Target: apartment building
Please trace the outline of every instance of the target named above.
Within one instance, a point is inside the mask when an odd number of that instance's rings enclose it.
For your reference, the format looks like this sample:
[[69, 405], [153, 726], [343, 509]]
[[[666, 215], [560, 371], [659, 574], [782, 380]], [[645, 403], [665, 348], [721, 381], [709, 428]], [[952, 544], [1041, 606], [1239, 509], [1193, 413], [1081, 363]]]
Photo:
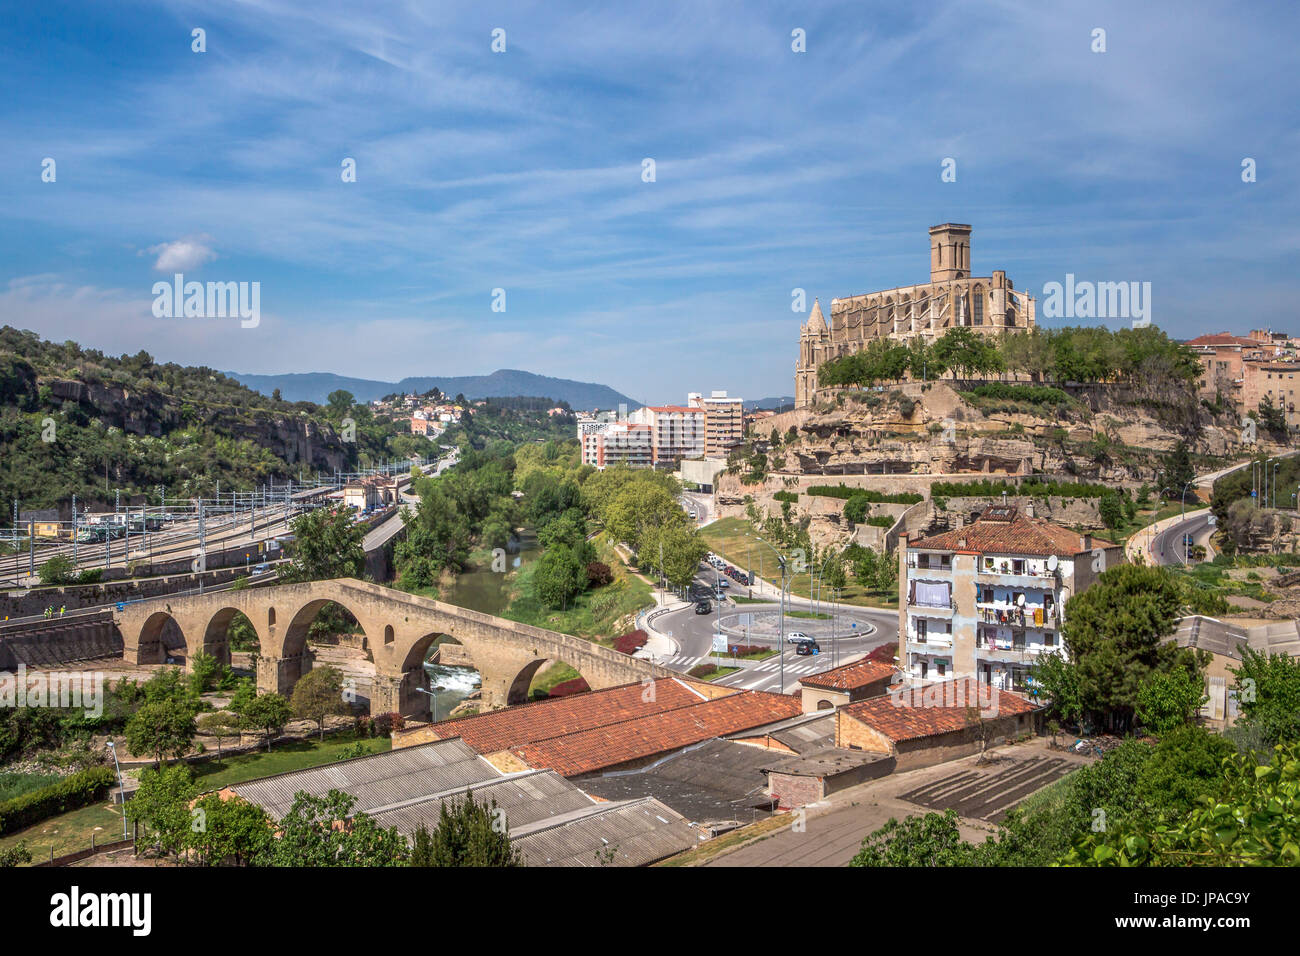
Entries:
[[709, 458], [725, 458], [730, 450], [742, 443], [744, 432], [744, 415], [743, 398], [728, 396], [725, 390], [713, 390], [707, 398], [698, 393], [689, 393], [687, 406], [705, 411], [705, 456]]
[[1123, 548], [1035, 517], [1013, 506], [995, 505], [963, 527], [913, 541], [901, 534], [899, 542], [900, 575], [899, 656], [905, 680], [912, 683], [972, 678], [1001, 690], [1025, 689], [1031, 666], [1040, 655], [1065, 650], [1060, 636], [1068, 598], [1085, 591], [1104, 569], [1124, 561]]
[[621, 464], [634, 468], [650, 468], [654, 462], [653, 434], [650, 426], [626, 422], [592, 421], [579, 421], [578, 428], [582, 449], [582, 462], [602, 470], [612, 464]]
[[1290, 429], [1300, 429], [1300, 410], [1295, 399], [1296, 376], [1300, 373], [1296, 340], [1285, 333], [1256, 329], [1247, 336], [1238, 336], [1225, 332], [1199, 336], [1184, 343], [1201, 360], [1202, 374], [1198, 383], [1198, 396], [1208, 401], [1222, 400], [1228, 402], [1241, 414], [1258, 410], [1260, 402], [1266, 398], [1283, 411]]
[[649, 406], [640, 408], [629, 414], [628, 423], [647, 426], [651, 429], [654, 465], [671, 464], [681, 459], [703, 458], [705, 454], [706, 442], [705, 411], [701, 408], [694, 408], [687, 406]]

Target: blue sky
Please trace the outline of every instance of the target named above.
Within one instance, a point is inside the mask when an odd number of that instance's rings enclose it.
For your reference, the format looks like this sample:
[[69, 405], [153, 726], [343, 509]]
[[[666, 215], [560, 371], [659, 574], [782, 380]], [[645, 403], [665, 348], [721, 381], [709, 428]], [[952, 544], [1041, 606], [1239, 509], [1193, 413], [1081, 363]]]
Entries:
[[[682, 400], [686, 391], [725, 388], [750, 398], [792, 393], [799, 315], [790, 310], [794, 287], [823, 301], [926, 279], [929, 225], [949, 221], [972, 223], [972, 271], [1000, 269], [1034, 295], [1069, 272], [1084, 280], [1152, 282], [1153, 321], [1176, 336], [1268, 325], [1296, 333], [1299, 252], [1297, 4], [957, 2], [812, 4], [720, 3], [456, 5], [316, 2], [5, 4], [0, 109], [0, 322], [119, 353], [145, 348], [162, 359], [248, 372], [326, 371], [392, 380], [412, 374], [478, 374], [505, 367], [608, 384], [642, 401]], [[261, 325], [247, 330], [231, 319], [155, 319], [151, 286], [180, 268], [188, 279], [261, 282]], [[1256, 159], [1258, 181], [1241, 182], [1242, 158]], [[340, 181], [343, 158], [356, 159], [357, 183]], [[957, 182], [940, 181], [943, 158], [957, 160]], [[1093, 28], [1106, 30], [1106, 53], [1091, 53]], [[191, 52], [193, 28], [205, 29], [207, 53]], [[492, 312], [492, 289], [506, 289], [506, 312]], [[806, 31], [807, 53], [791, 51], [793, 29]], [[505, 29], [506, 53], [491, 52], [493, 29]], [[43, 158], [56, 160], [56, 182], [41, 181]], [[656, 160], [656, 182], [642, 182], [643, 158]]]

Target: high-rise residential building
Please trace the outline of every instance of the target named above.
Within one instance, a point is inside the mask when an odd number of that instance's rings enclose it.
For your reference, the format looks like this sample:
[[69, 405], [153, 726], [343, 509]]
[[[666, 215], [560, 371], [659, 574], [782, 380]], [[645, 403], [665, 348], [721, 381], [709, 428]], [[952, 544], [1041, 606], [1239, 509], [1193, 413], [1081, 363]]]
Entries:
[[685, 406], [646, 406], [636, 410], [628, 415], [629, 423], [648, 426], [651, 430], [653, 450], [654, 464], [671, 464], [681, 459], [702, 458], [705, 453], [706, 442], [704, 409]]
[[620, 464], [635, 468], [649, 468], [655, 462], [651, 426], [624, 422], [608, 422], [580, 421], [578, 427], [582, 450], [582, 462], [603, 470], [609, 465]]
[[742, 443], [744, 431], [744, 413], [743, 400], [738, 397], [728, 397], [726, 390], [713, 390], [707, 398], [698, 393], [689, 393], [687, 406], [705, 411], [705, 456], [711, 458], [725, 458], [730, 450]]
[[1039, 655], [1065, 650], [1061, 637], [1066, 601], [1089, 587], [1106, 568], [1124, 561], [1123, 548], [1035, 517], [1011, 505], [996, 505], [985, 510], [976, 521], [943, 533], [910, 541], [904, 533], [899, 540], [899, 659], [906, 681], [919, 682], [971, 678], [1004, 690], [1025, 689], [1030, 668]]

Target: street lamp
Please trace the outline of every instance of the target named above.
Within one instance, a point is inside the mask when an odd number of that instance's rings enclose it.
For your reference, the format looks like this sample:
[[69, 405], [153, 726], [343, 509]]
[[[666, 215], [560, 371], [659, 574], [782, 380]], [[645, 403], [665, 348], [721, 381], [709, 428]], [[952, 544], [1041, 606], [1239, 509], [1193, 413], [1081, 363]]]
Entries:
[[434, 724], [438, 721], [437, 714], [437, 693], [446, 690], [444, 686], [436, 685], [428, 689], [417, 687], [414, 689], [418, 692], [423, 693], [431, 697], [432, 716]]
[[763, 544], [771, 550], [777, 558], [781, 570], [782, 580], [779, 603], [778, 644], [779, 675], [780, 693], [784, 695], [784, 657], [786, 645], [784, 626], [786, 596], [789, 585], [789, 577], [786, 557], [768, 542], [757, 535], [746, 535]]
[[126, 799], [124, 783], [120, 769], [115, 743], [112, 739], [108, 739], [107, 745], [112, 752], [115, 766], [115, 771], [118, 777], [123, 823], [123, 840], [128, 839], [127, 825], [127, 821], [125, 813], [125, 807]]

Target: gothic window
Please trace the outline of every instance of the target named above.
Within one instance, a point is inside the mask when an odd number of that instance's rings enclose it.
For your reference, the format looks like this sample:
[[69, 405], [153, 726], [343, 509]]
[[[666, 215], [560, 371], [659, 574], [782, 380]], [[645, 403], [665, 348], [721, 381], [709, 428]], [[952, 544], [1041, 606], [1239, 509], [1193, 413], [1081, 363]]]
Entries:
[[972, 325], [981, 327], [984, 323], [984, 304], [985, 296], [982, 287], [976, 287], [972, 296]]

